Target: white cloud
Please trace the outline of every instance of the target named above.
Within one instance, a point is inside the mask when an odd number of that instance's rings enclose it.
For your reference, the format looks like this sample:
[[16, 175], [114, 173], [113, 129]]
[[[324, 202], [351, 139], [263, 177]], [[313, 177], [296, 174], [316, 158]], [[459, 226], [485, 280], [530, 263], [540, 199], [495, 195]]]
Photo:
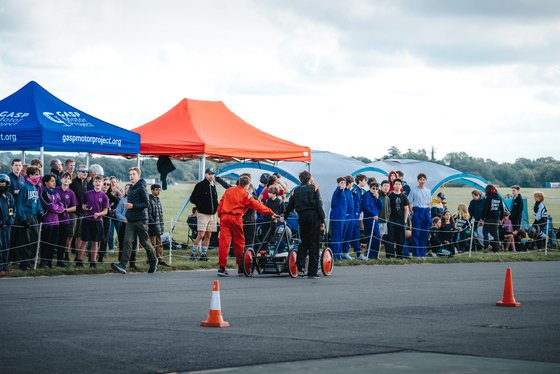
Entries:
[[8, 95], [33, 79], [63, 100], [99, 118], [127, 128], [134, 128], [161, 115], [185, 97], [203, 100], [221, 100], [240, 117], [263, 130], [310, 147], [346, 154], [380, 158], [392, 144], [402, 150], [437, 147], [439, 158], [452, 151], [465, 151], [473, 156], [511, 162], [518, 157], [560, 157], [560, 152], [554, 143], [560, 110], [560, 64], [560, 15], [551, 7], [536, 2], [528, 8], [514, 1], [511, 9], [503, 10], [493, 1], [476, 6], [461, 1], [441, 6], [428, 0], [416, 5], [409, 2], [352, 0], [347, 2], [329, 1], [162, 1], [155, 3], [131, 1], [32, 1], [6, 1], [0, 9], [0, 98]]

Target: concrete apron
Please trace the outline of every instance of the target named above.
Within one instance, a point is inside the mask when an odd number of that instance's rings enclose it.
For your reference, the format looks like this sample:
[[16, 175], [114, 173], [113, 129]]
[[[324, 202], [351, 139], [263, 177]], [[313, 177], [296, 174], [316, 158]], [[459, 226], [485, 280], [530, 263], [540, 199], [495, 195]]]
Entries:
[[455, 374], [464, 373], [506, 373], [511, 374], [520, 373], [548, 373], [555, 374], [560, 373], [560, 364], [540, 362], [517, 360], [432, 353], [412, 352], [391, 353], [334, 358], [247, 366], [197, 371], [188, 373], [240, 373], [249, 374], [256, 373], [260, 374], [265, 373], [269, 374], [282, 373], [307, 373], [311, 372], [328, 373], [343, 373], [347, 374], [360, 373], [379, 373], [386, 374], [401, 373], [428, 374], [451, 373]]

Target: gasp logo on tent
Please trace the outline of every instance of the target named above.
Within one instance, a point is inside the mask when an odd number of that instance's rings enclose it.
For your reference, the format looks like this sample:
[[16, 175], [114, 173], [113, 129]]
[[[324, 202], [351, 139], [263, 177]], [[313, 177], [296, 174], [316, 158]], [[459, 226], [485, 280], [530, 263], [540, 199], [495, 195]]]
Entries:
[[60, 123], [67, 127], [77, 126], [86, 127], [95, 127], [85, 119], [80, 117], [80, 113], [76, 112], [58, 112], [54, 113], [48, 112], [43, 112], [43, 115], [50, 120], [56, 123]]
[[17, 112], [2, 111], [1, 113], [0, 111], [0, 127], [5, 126], [14, 126], [16, 125], [26, 117], [29, 116], [29, 113]]

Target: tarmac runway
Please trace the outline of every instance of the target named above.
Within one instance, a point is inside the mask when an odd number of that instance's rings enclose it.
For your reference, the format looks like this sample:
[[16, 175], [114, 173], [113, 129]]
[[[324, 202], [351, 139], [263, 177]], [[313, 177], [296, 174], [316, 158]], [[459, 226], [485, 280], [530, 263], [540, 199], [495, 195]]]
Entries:
[[[215, 270], [164, 273], [0, 279], [0, 332], [0, 371], [14, 373], [44, 372], [69, 373], [145, 373], [198, 371], [260, 373], [320, 371], [324, 373], [445, 373], [449, 372], [560, 373], [560, 262], [512, 263], [440, 264], [385, 266], [336, 267], [331, 276], [317, 279], [294, 279], [274, 275], [266, 276], [218, 278]], [[213, 282], [217, 278], [220, 282], [222, 313], [230, 328], [206, 328], [199, 325], [208, 316]], [[505, 308], [494, 306], [502, 297], [507, 266], [512, 267], [514, 295], [521, 308]]]

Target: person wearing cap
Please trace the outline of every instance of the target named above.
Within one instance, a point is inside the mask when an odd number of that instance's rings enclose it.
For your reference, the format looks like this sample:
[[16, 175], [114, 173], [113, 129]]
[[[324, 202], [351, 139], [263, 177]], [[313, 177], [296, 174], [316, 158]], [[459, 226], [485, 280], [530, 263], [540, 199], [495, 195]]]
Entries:
[[197, 225], [198, 233], [193, 245], [193, 249], [190, 261], [197, 261], [196, 255], [201, 241], [202, 241], [202, 251], [200, 260], [205, 261], [209, 261], [206, 255], [211, 236], [213, 232], [217, 232], [217, 225], [216, 214], [219, 203], [215, 183], [215, 172], [213, 168], [207, 168], [205, 171], [205, 178], [196, 184], [190, 198], [190, 202], [194, 204], [198, 210], [198, 221]]
[[433, 220], [434, 217], [441, 217], [445, 209], [443, 205], [443, 201], [445, 200], [445, 194], [441, 192], [437, 194], [436, 198], [433, 198], [431, 203], [430, 216]]

